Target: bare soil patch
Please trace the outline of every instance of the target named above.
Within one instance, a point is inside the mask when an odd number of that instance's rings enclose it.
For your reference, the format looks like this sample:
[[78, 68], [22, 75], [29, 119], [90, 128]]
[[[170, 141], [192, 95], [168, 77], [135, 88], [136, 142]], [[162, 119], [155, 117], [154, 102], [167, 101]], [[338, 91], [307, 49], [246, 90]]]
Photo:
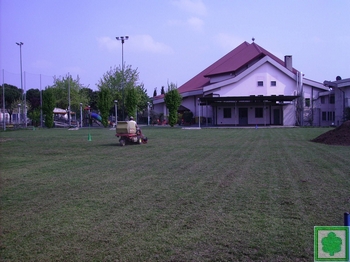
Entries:
[[350, 146], [350, 121], [346, 121], [340, 126], [323, 134], [312, 140], [311, 141], [313, 142], [322, 143], [330, 145], [335, 145]]

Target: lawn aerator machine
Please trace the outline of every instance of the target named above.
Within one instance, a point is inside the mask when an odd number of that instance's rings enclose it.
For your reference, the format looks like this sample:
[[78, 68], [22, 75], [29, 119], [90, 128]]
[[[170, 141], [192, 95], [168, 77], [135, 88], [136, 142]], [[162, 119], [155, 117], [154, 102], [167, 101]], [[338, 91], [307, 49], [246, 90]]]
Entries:
[[142, 130], [139, 128], [137, 128], [135, 122], [131, 121], [119, 121], [117, 122], [116, 133], [116, 137], [120, 137], [119, 142], [121, 146], [125, 146], [127, 143], [132, 144], [146, 144], [148, 139], [147, 138], [147, 137], [142, 134]]

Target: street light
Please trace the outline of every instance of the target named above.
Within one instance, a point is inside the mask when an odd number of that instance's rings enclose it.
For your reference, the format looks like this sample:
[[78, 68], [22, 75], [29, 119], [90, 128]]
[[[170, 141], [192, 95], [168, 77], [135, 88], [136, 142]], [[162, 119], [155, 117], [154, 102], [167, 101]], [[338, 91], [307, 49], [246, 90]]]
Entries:
[[20, 112], [21, 104], [18, 104], [18, 123], [20, 126]]
[[82, 122], [83, 117], [82, 112], [82, 105], [84, 104], [80, 103], [80, 127], [83, 127]]
[[117, 128], [117, 105], [118, 101], [116, 100], [114, 100], [115, 114], [115, 125]]
[[[23, 93], [23, 98], [22, 96], [23, 101], [22, 101], [24, 104], [24, 108], [26, 108], [26, 94], [23, 89], [23, 81], [22, 64], [22, 53], [21, 48], [24, 43], [22, 42], [16, 42], [16, 43], [20, 48], [20, 66], [21, 82], [21, 89]], [[25, 109], [24, 121], [25, 119], [25, 126], [27, 126], [26, 111]]]
[[149, 127], [150, 123], [150, 113], [149, 115], [150, 111], [149, 108], [150, 110], [150, 102], [147, 102], [147, 109], [148, 119], [147, 124]]
[[201, 128], [200, 121], [201, 123], [200, 110], [200, 98], [198, 98], [198, 113], [199, 117], [198, 121], [199, 125], [199, 128]]
[[121, 37], [117, 37], [115, 38], [119, 41], [121, 41], [122, 45], [122, 84], [123, 100], [123, 120], [125, 119], [124, 112], [125, 112], [124, 97], [124, 66], [123, 49], [123, 45], [125, 41], [129, 39], [129, 36], [119, 36]]

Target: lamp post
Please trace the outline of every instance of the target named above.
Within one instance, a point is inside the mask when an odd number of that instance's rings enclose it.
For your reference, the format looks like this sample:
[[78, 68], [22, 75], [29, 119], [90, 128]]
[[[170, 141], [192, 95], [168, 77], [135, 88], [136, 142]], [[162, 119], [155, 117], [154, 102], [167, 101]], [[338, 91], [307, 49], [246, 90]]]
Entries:
[[198, 121], [199, 125], [199, 128], [201, 128], [200, 121], [201, 123], [200, 110], [200, 98], [198, 98], [198, 113], [199, 117]]
[[[24, 105], [25, 107], [26, 105], [26, 95], [23, 89], [23, 81], [22, 64], [22, 53], [21, 48], [24, 43], [22, 42], [16, 42], [16, 43], [20, 48], [20, 67], [21, 83], [21, 89], [23, 93], [22, 101]], [[26, 116], [24, 115], [25, 123], [26, 121]]]
[[114, 100], [115, 114], [115, 125], [117, 128], [117, 123], [118, 119], [117, 114], [117, 105], [118, 101], [116, 100]]
[[147, 102], [147, 111], [148, 119], [147, 124], [149, 127], [150, 123], [150, 109], [149, 111], [150, 107], [150, 102]]
[[18, 104], [18, 125], [20, 125], [20, 112], [21, 104]]
[[80, 103], [80, 127], [82, 127], [82, 121], [83, 117], [82, 112], [82, 105], [84, 104]]
[[125, 99], [124, 94], [125, 93], [124, 90], [124, 66], [123, 49], [123, 45], [125, 41], [129, 39], [129, 36], [119, 36], [121, 37], [117, 37], [115, 38], [119, 41], [121, 41], [122, 45], [122, 86], [123, 102], [123, 120], [125, 119], [125, 115], [124, 114], [125, 110], [125, 106], [124, 104], [125, 100], [123, 99]]

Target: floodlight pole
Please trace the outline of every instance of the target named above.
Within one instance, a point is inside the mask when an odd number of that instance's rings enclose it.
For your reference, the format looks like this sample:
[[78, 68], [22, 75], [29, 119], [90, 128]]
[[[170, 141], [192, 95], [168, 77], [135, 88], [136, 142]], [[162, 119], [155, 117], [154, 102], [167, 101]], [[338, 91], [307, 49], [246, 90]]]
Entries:
[[116, 100], [114, 100], [115, 114], [115, 125], [117, 128], [117, 120], [118, 122], [117, 113], [117, 105], [118, 101]]
[[147, 102], [147, 113], [148, 117], [147, 124], [149, 127], [150, 123], [150, 102]]
[[18, 123], [20, 126], [20, 112], [21, 104], [18, 104]]
[[[22, 65], [22, 53], [21, 48], [24, 43], [22, 42], [16, 42], [16, 43], [20, 48], [20, 67], [21, 83], [21, 89], [23, 93], [22, 100], [22, 104], [23, 102], [25, 107], [26, 104], [26, 97], [25, 93], [23, 89], [23, 80]], [[26, 119], [25, 116], [24, 119]]]
[[129, 39], [129, 36], [119, 36], [121, 37], [117, 37], [115, 38], [119, 41], [121, 41], [122, 45], [122, 95], [123, 103], [122, 107], [123, 111], [123, 120], [125, 120], [125, 97], [124, 93], [125, 95], [124, 86], [124, 66], [123, 49], [123, 45], [125, 41]]
[[199, 128], [201, 128], [200, 121], [201, 120], [200, 117], [200, 98], [198, 98], [198, 111], [199, 119], [198, 120], [199, 124]]
[[4, 77], [4, 68], [2, 71], [3, 80], [2, 78], [2, 86], [3, 102], [2, 100], [3, 106], [2, 110], [3, 124], [3, 130], [6, 131], [6, 127], [5, 114], [5, 92]]
[[80, 103], [80, 127], [82, 128], [83, 127], [82, 122], [83, 117], [82, 112], [82, 105], [84, 104]]

